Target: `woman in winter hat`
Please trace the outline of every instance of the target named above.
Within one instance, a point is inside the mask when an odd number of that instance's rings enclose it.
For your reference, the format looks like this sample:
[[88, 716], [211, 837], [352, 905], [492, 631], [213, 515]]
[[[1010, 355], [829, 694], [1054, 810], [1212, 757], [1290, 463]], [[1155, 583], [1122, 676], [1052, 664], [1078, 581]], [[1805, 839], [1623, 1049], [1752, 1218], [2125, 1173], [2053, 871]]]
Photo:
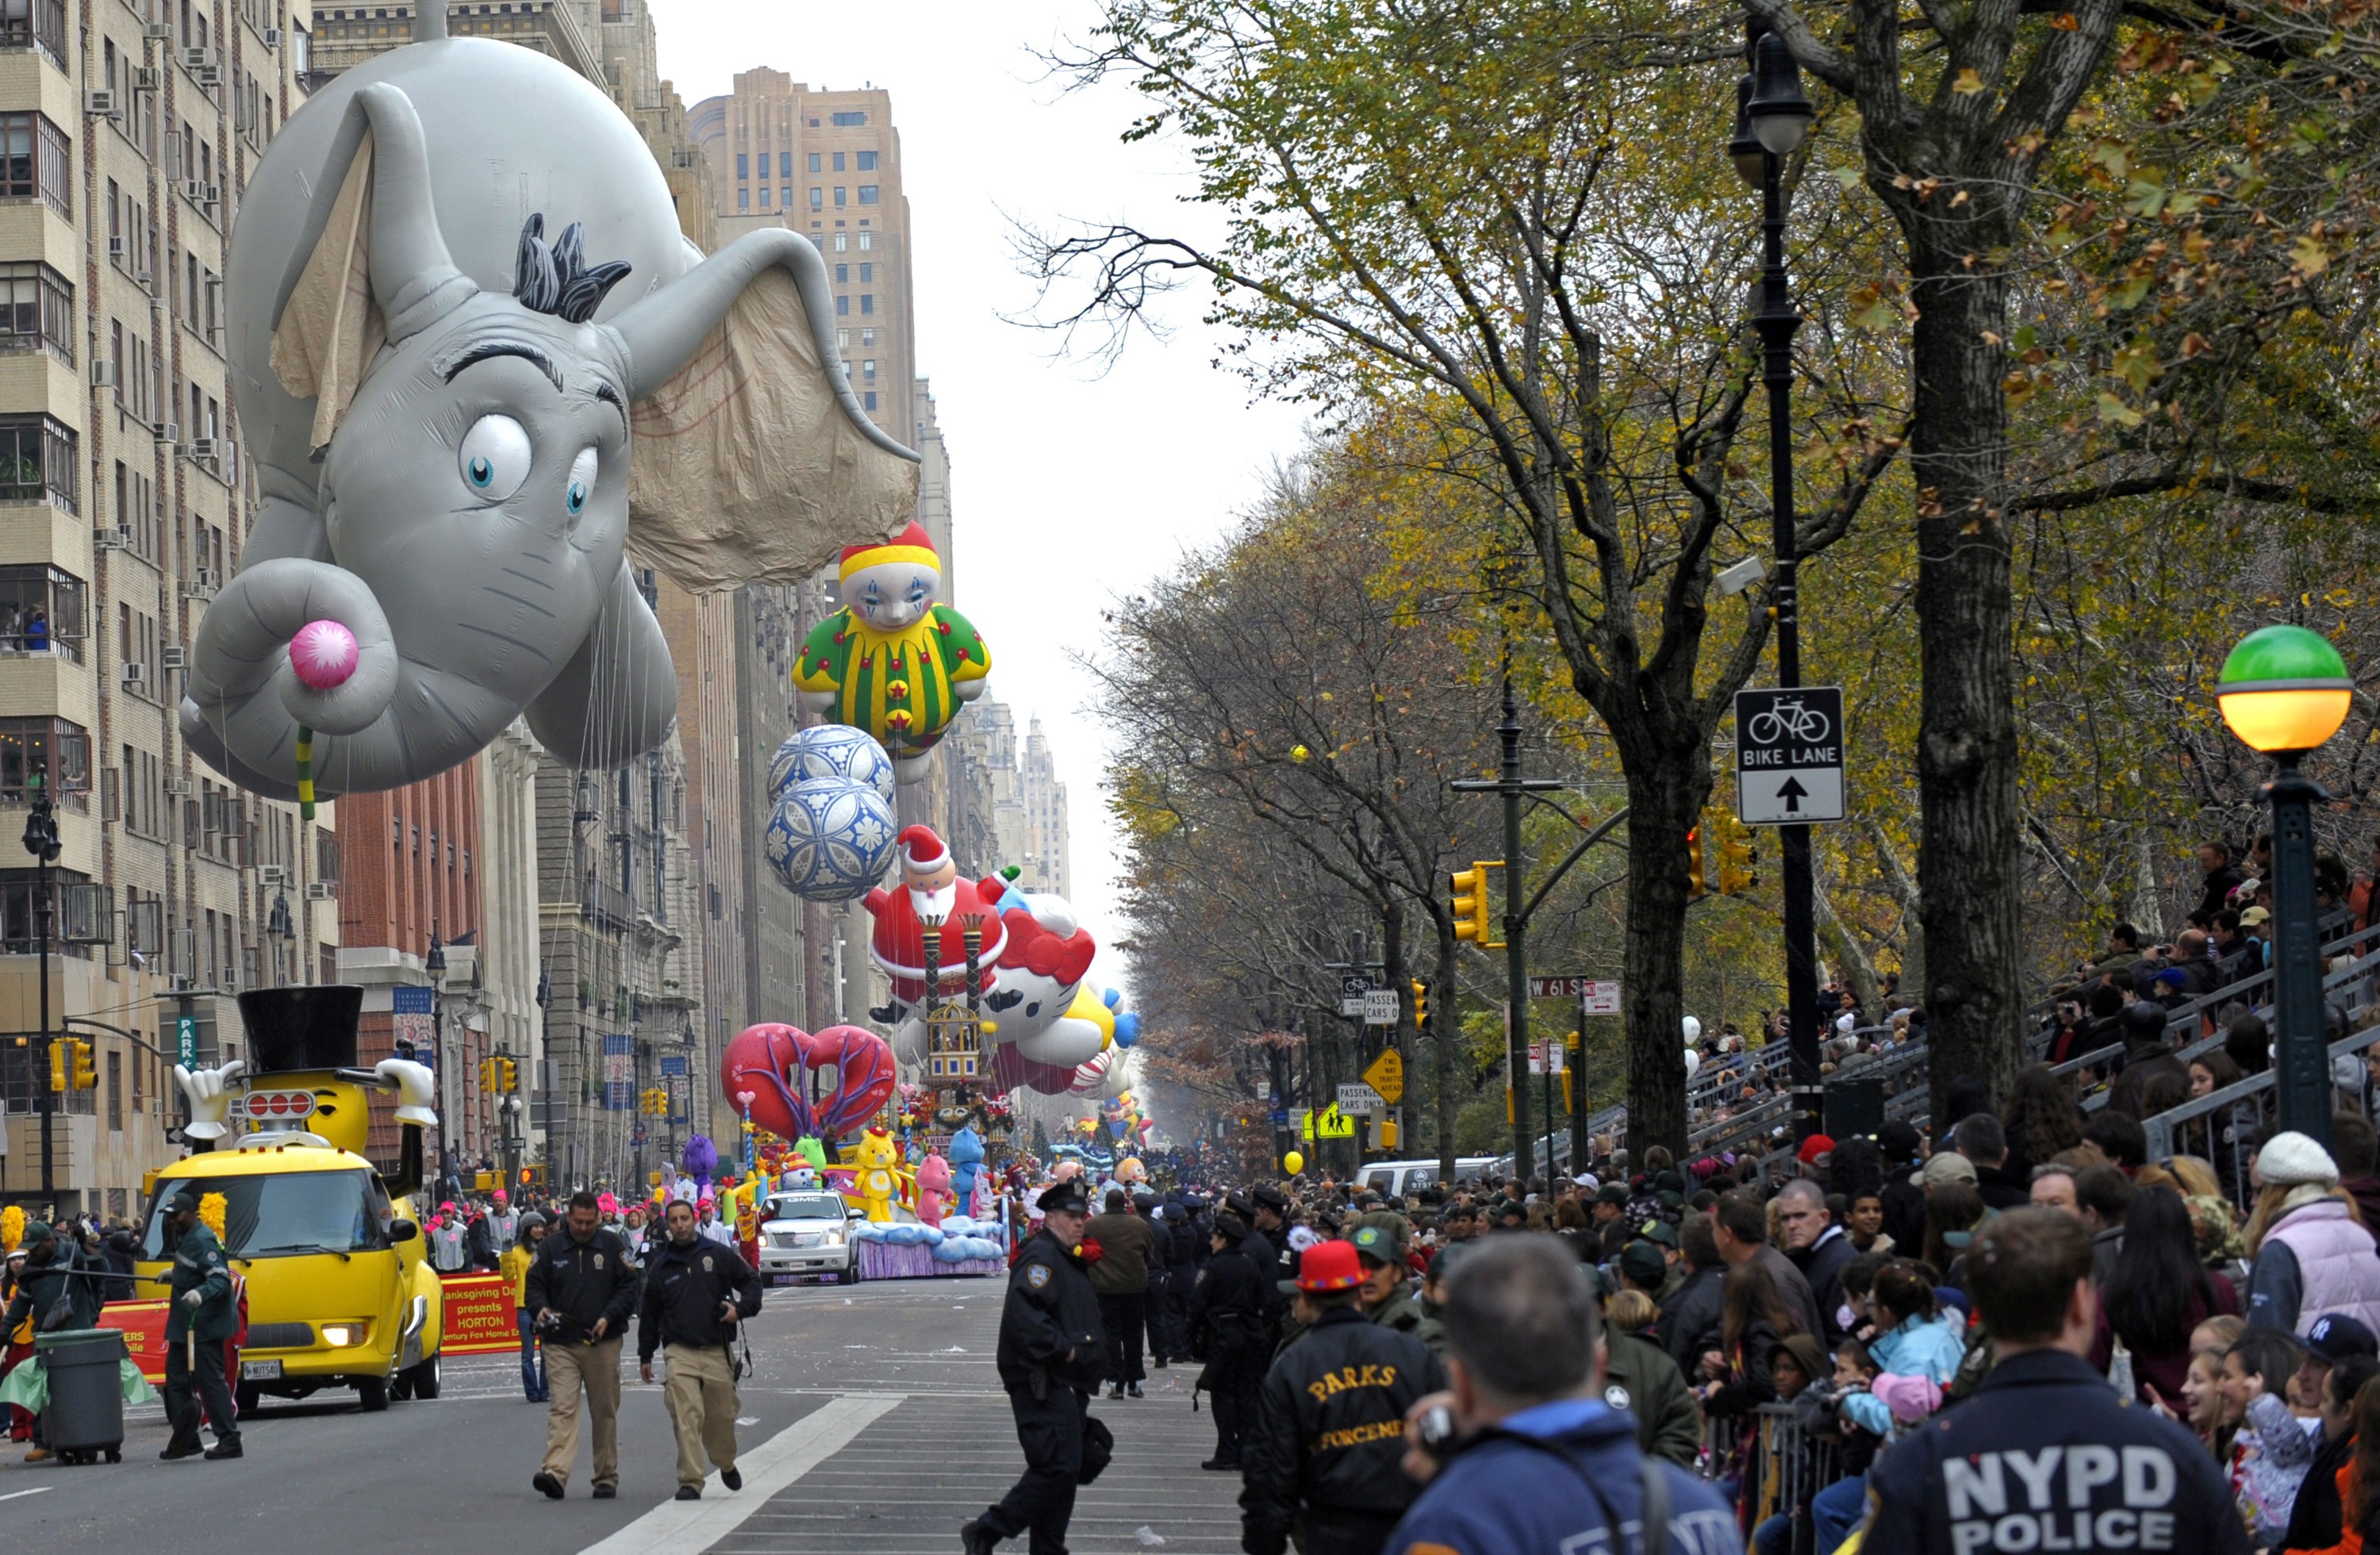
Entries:
[[2246, 1234], [2251, 1259], [2248, 1310], [2249, 1324], [2302, 1336], [2323, 1313], [2347, 1313], [2369, 1327], [2380, 1327], [2380, 1260], [2372, 1233], [2360, 1223], [2350, 1201], [2338, 1191], [2338, 1170], [2326, 1149], [2304, 1134], [2287, 1130], [2269, 1140], [2252, 1163], [2251, 1181], [2259, 1189]]

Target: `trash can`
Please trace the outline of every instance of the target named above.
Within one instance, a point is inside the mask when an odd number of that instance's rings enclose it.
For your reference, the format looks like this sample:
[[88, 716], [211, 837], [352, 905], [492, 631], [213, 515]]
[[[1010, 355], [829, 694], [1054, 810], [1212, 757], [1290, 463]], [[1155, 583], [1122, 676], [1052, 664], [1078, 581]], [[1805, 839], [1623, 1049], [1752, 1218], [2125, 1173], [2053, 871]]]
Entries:
[[127, 1355], [122, 1331], [111, 1328], [37, 1334], [35, 1361], [46, 1373], [49, 1403], [42, 1414], [42, 1433], [49, 1449], [66, 1462], [88, 1463], [103, 1451], [111, 1463], [118, 1460], [125, 1432], [120, 1367]]

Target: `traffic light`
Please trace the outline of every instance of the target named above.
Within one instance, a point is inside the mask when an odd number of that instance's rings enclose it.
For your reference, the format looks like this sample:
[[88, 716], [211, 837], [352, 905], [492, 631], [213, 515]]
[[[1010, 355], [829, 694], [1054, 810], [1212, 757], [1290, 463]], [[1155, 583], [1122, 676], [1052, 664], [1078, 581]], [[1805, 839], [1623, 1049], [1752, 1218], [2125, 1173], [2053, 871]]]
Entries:
[[648, 1115], [665, 1116], [669, 1113], [669, 1093], [665, 1087], [653, 1087], [641, 1092], [640, 1111]]
[[501, 1057], [495, 1061], [498, 1066], [499, 1089], [506, 1095], [517, 1091], [517, 1063], [510, 1057]]
[[495, 1061], [492, 1058], [483, 1058], [477, 1062], [480, 1090], [484, 1093], [492, 1093], [496, 1088], [496, 1075]]
[[1687, 839], [1690, 856], [1689, 873], [1689, 900], [1698, 900], [1706, 893], [1704, 852], [1701, 829], [1698, 825], [1689, 832]]
[[1730, 834], [1722, 839], [1719, 876], [1719, 890], [1722, 894], [1740, 895], [1748, 893], [1759, 883], [1755, 869], [1757, 861], [1756, 852], [1750, 835]]
[[48, 1054], [50, 1075], [50, 1088], [55, 1092], [65, 1092], [68, 1087], [68, 1067], [65, 1039], [55, 1039], [49, 1044]]
[[1415, 1027], [1417, 1030], [1427, 1029], [1427, 1005], [1428, 985], [1421, 979], [1412, 979], [1411, 985]]
[[97, 1083], [92, 1042], [83, 1039], [68, 1039], [67, 1044], [71, 1086], [77, 1089], [96, 1089]]
[[1502, 942], [1492, 940], [1491, 910], [1486, 875], [1489, 869], [1502, 867], [1504, 861], [1474, 861], [1471, 870], [1451, 873], [1453, 893], [1451, 905], [1456, 922], [1457, 940], [1475, 942], [1485, 948], [1495, 948]]

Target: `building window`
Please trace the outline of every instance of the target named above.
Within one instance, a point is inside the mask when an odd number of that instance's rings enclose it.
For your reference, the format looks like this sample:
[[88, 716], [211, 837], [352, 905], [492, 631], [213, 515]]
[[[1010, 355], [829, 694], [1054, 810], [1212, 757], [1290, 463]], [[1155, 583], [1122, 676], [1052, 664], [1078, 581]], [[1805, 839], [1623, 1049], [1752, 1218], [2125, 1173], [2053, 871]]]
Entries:
[[749, 180], [749, 154], [738, 152], [735, 158], [736, 164], [736, 176], [739, 181]]
[[[837, 127], [854, 127], [864, 126], [867, 121], [866, 113], [859, 111], [844, 111], [832, 114], [832, 123]], [[812, 121], [813, 127], [817, 121]]]
[[878, 152], [870, 150], [864, 150], [856, 153], [857, 161], [856, 165], [858, 171], [873, 171], [879, 169]]
[[862, 231], [859, 235], [859, 248], [864, 251], [872, 250], [874, 233], [868, 231]]
[[784, 186], [780, 188], [780, 208], [789, 211], [795, 207], [795, 193], [792, 186]]
[[770, 209], [770, 189], [765, 185], [759, 189], [759, 205], [763, 210]]
[[874, 298], [872, 293], [861, 294], [860, 302], [860, 311], [862, 315], [871, 315], [874, 311]]
[[790, 177], [792, 173], [792, 152], [783, 151], [778, 153], [778, 169], [780, 177]]
[[858, 187], [858, 203], [863, 206], [873, 205], [879, 203], [879, 185], [863, 185]]
[[863, 347], [872, 347], [876, 343], [877, 331], [871, 327], [861, 329], [861, 344]]
[[850, 235], [846, 232], [838, 231], [834, 236], [834, 248], [837, 252], [847, 252]]
[[846, 295], [840, 295], [835, 298], [836, 312], [838, 316], [848, 316], [850, 298]]
[[847, 201], [847, 188], [844, 186], [834, 186], [833, 190], [833, 205], [837, 208], [845, 208]]
[[55, 652], [70, 662], [81, 663], [88, 631], [85, 584], [71, 574], [42, 563], [0, 566], [0, 652]]
[[817, 174], [822, 171], [822, 160], [821, 153], [815, 152], [808, 153], [807, 162], [807, 170], [812, 174]]
[[66, 7], [63, 0], [7, 0], [0, 7], [0, 49], [17, 50], [38, 46], [63, 65], [66, 53]]
[[865, 379], [873, 380], [877, 374], [877, 361], [873, 358], [864, 359], [863, 368], [863, 375]]
[[863, 284], [871, 283], [874, 279], [872, 262], [862, 262], [859, 267], [860, 271], [860, 279]]
[[809, 188], [809, 207], [813, 212], [823, 208], [823, 188], [814, 186]]
[[[81, 726], [55, 717], [0, 718], [0, 802], [26, 803], [33, 787], [45, 786], [60, 801], [88, 794], [90, 784], [89, 735]], [[80, 810], [86, 806], [78, 799], [70, 807]]]
[[834, 267], [835, 273], [834, 278], [837, 285], [848, 284], [850, 277], [849, 273], [850, 268], [849, 263], [837, 263]]
[[0, 348], [33, 349], [47, 346], [70, 366], [74, 361], [73, 334], [73, 295], [71, 285], [53, 269], [38, 261], [0, 262]]
[[76, 433], [48, 415], [0, 416], [0, 502], [54, 501], [69, 512], [76, 510]]
[[832, 153], [832, 164], [833, 171], [842, 172], [846, 171], [846, 153], [839, 151]]
[[750, 190], [747, 188], [738, 188], [737, 193], [737, 209], [742, 210], [748, 210], [750, 206]]
[[43, 198], [62, 216], [72, 219], [68, 142], [64, 133], [38, 112], [0, 113], [0, 198]]
[[837, 333], [837, 344], [839, 349], [847, 350], [851, 345], [851, 331], [847, 328], [838, 328]]
[[[87, 945], [98, 937], [94, 916], [104, 896], [104, 888], [94, 889], [87, 875], [70, 869], [50, 869], [48, 939], [54, 954], [68, 944]], [[32, 868], [0, 869], [0, 953], [28, 954], [36, 952], [42, 926], [40, 906], [42, 872]]]
[[864, 395], [865, 408], [872, 413], [878, 409], [878, 395], [872, 391], [868, 391]]

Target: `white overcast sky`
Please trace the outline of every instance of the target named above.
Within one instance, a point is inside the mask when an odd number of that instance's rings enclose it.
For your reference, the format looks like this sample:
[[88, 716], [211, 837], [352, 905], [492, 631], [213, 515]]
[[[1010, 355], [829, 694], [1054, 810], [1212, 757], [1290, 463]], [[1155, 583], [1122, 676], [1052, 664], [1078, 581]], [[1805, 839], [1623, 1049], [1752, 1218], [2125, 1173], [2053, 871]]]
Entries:
[[[1169, 339], [1137, 338], [1104, 377], [1096, 364], [1052, 359], [1052, 336], [1002, 321], [1029, 310], [1034, 287], [1014, 267], [1008, 220], [1127, 219], [1148, 229], [1212, 232], [1213, 219], [1182, 202], [1194, 188], [1178, 145], [1119, 143], [1139, 96], [1120, 83], [1064, 95], [1030, 52], [1088, 31], [1093, 7], [1077, 0], [880, 0], [826, 6], [808, 0], [654, 0], [662, 69], [688, 104], [730, 91], [735, 72], [767, 65], [813, 85], [890, 90], [913, 223], [918, 371], [929, 378], [951, 453], [960, 603], [991, 647], [993, 693], [1014, 707], [1021, 737], [1029, 716], [1039, 715], [1069, 789], [1074, 902], [1103, 946], [1116, 937], [1115, 854], [1101, 798], [1109, 744], [1089, 710], [1092, 689], [1067, 655], [1098, 648], [1103, 605], [1154, 576], [1249, 504], [1273, 463], [1296, 452], [1302, 421], [1290, 407], [1251, 400], [1245, 383], [1212, 365], [1223, 339], [1198, 324], [1204, 289], [1172, 298]], [[1103, 950], [1100, 968], [1113, 979], [1123, 967]]]

